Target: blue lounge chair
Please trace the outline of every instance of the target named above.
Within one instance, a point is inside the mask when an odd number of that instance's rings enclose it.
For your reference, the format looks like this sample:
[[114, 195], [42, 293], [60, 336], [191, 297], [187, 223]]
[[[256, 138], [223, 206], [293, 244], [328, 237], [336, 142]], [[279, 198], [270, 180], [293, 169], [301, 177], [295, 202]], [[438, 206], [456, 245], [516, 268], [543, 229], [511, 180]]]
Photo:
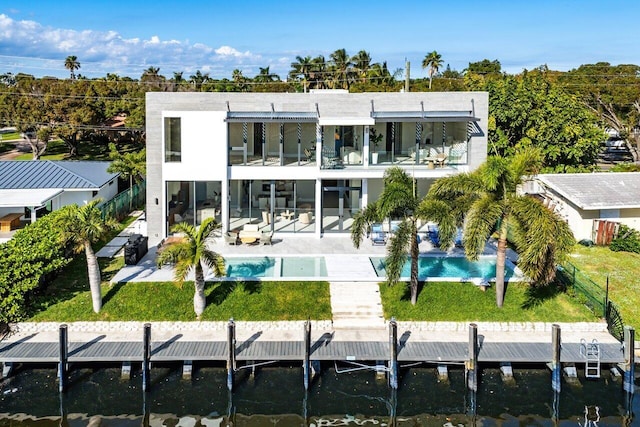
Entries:
[[385, 245], [387, 241], [387, 233], [384, 232], [381, 224], [375, 224], [371, 226], [370, 238], [372, 243], [372, 245], [380, 244]]

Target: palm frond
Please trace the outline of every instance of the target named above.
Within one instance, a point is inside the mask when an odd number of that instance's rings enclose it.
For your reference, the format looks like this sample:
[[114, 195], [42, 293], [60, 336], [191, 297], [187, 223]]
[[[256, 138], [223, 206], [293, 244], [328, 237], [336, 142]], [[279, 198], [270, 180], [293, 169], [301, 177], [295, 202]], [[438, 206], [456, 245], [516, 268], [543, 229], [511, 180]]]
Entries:
[[475, 202], [466, 217], [465, 222], [463, 240], [466, 255], [469, 259], [476, 260], [483, 251], [488, 240], [495, 228], [498, 221], [503, 215], [506, 207], [499, 201], [495, 200], [492, 196], [487, 195]]
[[364, 236], [372, 223], [381, 222], [383, 218], [380, 217], [377, 203], [371, 203], [353, 215], [353, 221], [351, 229], [351, 236], [352, 242], [355, 248], [359, 248]]
[[223, 257], [219, 254], [213, 251], [209, 250], [205, 250], [201, 255], [200, 259], [202, 260], [203, 264], [213, 271], [214, 277], [226, 277], [225, 261]]
[[410, 221], [402, 221], [389, 241], [387, 249], [386, 264], [387, 283], [391, 285], [395, 284], [399, 281], [402, 270], [407, 259], [410, 255], [409, 250], [410, 252], [411, 239], [416, 238], [414, 232], [412, 232], [412, 226]]

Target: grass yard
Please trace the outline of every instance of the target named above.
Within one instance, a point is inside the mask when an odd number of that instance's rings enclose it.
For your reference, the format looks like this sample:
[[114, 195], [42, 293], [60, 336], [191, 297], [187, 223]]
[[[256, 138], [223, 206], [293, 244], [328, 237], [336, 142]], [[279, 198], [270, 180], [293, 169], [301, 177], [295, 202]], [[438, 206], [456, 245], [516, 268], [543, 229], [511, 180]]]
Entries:
[[[107, 145], [88, 141], [80, 141], [78, 148], [79, 155], [73, 158], [73, 160], [83, 160], [106, 161], [110, 161], [109, 156], [109, 149]], [[70, 159], [68, 149], [62, 140], [58, 139], [50, 142], [41, 160], [63, 160]], [[134, 144], [120, 144], [119, 148], [121, 152], [127, 152], [140, 147]], [[15, 160], [32, 160], [32, 154], [29, 152], [16, 157]]]
[[637, 330], [640, 326], [640, 288], [640, 254], [625, 252], [613, 252], [607, 247], [586, 247], [577, 244], [570, 262], [583, 272], [604, 289], [606, 288], [606, 279], [609, 275], [609, 296], [620, 308], [625, 324], [632, 326]]
[[495, 301], [495, 286], [483, 291], [471, 283], [439, 282], [426, 282], [419, 293], [417, 304], [411, 306], [408, 286], [401, 284], [395, 286], [379, 285], [386, 318], [394, 317], [399, 320], [432, 321], [457, 321], [461, 322], [480, 321], [511, 322], [562, 322], [599, 321], [594, 315], [576, 300], [551, 288], [535, 289], [524, 283], [510, 283], [507, 288], [503, 308], [497, 308]]
[[[270, 321], [305, 320], [309, 318], [314, 320], [331, 319], [331, 311], [328, 282], [208, 282], [205, 291], [207, 298], [207, 306], [201, 319], [212, 321], [225, 321], [232, 317], [237, 320], [257, 320]], [[196, 319], [193, 309], [193, 282], [186, 282], [182, 289], [171, 282], [156, 282], [152, 283], [129, 283], [111, 286], [103, 285], [103, 308], [99, 314], [93, 313], [89, 291], [79, 292], [67, 300], [58, 302], [32, 317], [30, 321], [155, 321], [192, 321]]]

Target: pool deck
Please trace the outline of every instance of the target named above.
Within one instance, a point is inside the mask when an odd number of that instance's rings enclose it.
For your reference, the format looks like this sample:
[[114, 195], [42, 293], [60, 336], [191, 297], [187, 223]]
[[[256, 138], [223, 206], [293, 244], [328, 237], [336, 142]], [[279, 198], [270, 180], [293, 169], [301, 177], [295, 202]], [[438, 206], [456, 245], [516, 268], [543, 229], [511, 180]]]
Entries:
[[[384, 257], [386, 253], [386, 245], [372, 245], [369, 240], [364, 239], [358, 250], [354, 247], [349, 235], [327, 235], [319, 239], [311, 236], [287, 235], [274, 235], [273, 245], [227, 245], [220, 239], [213, 239], [210, 248], [225, 257], [278, 257], [283, 256], [292, 257], [301, 256], [308, 257], [321, 256], [325, 258], [328, 275], [320, 280], [335, 281], [378, 282], [382, 280], [376, 273], [369, 259], [371, 257]], [[171, 281], [173, 277], [172, 269], [166, 267], [159, 269], [155, 263], [157, 247], [153, 246], [138, 264], [134, 266], [125, 266], [111, 279], [111, 283], [128, 282], [140, 282]], [[421, 256], [435, 256], [439, 255], [464, 256], [462, 248], [455, 248], [448, 252], [443, 252], [436, 248], [428, 241], [422, 241], [419, 246]], [[485, 248], [484, 255], [495, 255], [495, 244], [491, 241]], [[287, 280], [287, 278], [275, 277], [266, 280]], [[512, 253], [509, 258], [515, 259], [516, 255]], [[214, 276], [207, 276], [208, 281]]]

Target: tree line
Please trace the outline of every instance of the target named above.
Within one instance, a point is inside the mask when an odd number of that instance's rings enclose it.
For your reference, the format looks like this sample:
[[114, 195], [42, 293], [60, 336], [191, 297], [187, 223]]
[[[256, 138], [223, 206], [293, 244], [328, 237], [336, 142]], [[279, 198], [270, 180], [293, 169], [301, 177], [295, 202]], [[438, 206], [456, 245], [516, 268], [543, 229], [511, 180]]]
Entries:
[[[104, 77], [89, 79], [76, 72], [82, 68], [77, 56], [68, 56], [63, 64], [71, 76], [67, 79], [7, 73], [0, 76], [0, 126], [14, 126], [26, 136], [36, 160], [46, 151], [48, 141], [55, 135], [64, 142], [71, 157], [78, 155], [79, 141], [107, 144], [115, 139], [144, 142], [144, 94], [149, 91], [181, 92], [188, 91], [217, 92], [304, 92], [314, 89], [345, 89], [351, 92], [438, 91], [487, 91], [489, 95], [489, 152], [508, 156], [521, 147], [532, 146], [542, 147], [544, 171], [588, 171], [595, 170], [599, 143], [606, 139], [604, 128], [613, 129], [625, 140], [637, 163], [640, 150], [640, 65], [586, 64], [567, 72], [553, 71], [544, 66], [514, 74], [504, 72], [498, 59], [472, 62], [462, 71], [452, 70], [436, 50], [426, 54], [421, 64], [428, 74], [427, 78], [409, 79], [408, 89], [401, 69], [389, 71], [386, 61], [374, 63], [368, 51], [362, 50], [350, 56], [345, 49], [339, 49], [328, 56], [298, 56], [292, 63], [285, 80], [271, 71], [269, 66], [260, 69], [255, 77], [246, 77], [240, 69], [233, 70], [231, 79], [217, 79], [199, 70], [187, 77], [183, 71], [176, 71], [169, 77], [162, 75], [159, 67], [150, 66], [136, 79], [109, 73]], [[116, 132], [110, 132], [107, 120], [119, 114], [126, 116], [125, 127]]]

